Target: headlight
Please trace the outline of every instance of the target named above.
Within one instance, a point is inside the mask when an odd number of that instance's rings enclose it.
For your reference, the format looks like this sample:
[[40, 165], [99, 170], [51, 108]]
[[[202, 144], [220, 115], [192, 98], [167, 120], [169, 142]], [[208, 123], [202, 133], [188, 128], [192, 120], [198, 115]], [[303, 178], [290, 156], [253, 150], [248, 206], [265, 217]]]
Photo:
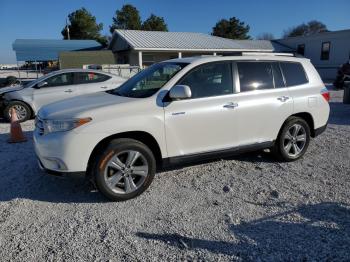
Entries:
[[91, 121], [93, 119], [89, 118], [81, 118], [79, 119], [75, 119], [55, 120], [44, 120], [43, 122], [44, 130], [44, 134], [47, 134], [55, 132], [62, 132], [71, 130], [87, 123]]

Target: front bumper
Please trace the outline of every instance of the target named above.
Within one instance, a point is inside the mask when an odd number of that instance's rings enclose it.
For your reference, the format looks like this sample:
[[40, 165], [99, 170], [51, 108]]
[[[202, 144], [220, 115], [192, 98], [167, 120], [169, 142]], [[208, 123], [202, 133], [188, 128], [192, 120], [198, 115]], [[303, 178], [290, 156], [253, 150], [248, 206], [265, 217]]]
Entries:
[[44, 167], [44, 166], [41, 162], [39, 158], [38, 160], [38, 164], [40, 169], [47, 173], [47, 174], [59, 177], [85, 177], [86, 172], [67, 172], [51, 170]]
[[35, 152], [40, 163], [41, 168], [47, 172], [56, 174], [60, 173], [65, 174], [67, 173], [86, 172], [87, 167], [90, 156], [94, 148], [100, 140], [99, 136], [93, 134], [77, 133], [73, 131], [52, 133], [53, 134], [42, 135], [37, 127], [33, 134], [34, 146]]

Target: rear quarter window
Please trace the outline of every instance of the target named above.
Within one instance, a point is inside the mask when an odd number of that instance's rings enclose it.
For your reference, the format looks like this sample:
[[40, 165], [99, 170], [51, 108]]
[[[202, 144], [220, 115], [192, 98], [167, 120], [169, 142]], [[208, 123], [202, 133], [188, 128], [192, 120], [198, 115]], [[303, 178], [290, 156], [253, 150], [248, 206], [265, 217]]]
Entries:
[[285, 79], [286, 85], [287, 87], [300, 85], [308, 83], [308, 79], [306, 75], [305, 71], [303, 67], [300, 63], [294, 62], [281, 62], [280, 65]]

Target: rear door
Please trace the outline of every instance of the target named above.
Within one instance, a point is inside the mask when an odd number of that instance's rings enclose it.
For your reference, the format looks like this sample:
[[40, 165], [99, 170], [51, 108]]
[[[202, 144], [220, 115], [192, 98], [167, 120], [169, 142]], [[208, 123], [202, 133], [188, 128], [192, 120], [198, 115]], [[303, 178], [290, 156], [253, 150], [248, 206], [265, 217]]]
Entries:
[[293, 101], [288, 89], [285, 87], [285, 83], [281, 72], [279, 63], [271, 61], [239, 61], [235, 63], [235, 74], [239, 93], [236, 93], [232, 102], [236, 103], [235, 113], [238, 120], [237, 129], [240, 145], [247, 145], [272, 141], [276, 139], [279, 131], [284, 122], [293, 112]]
[[91, 72], [78, 72], [74, 74], [76, 74], [75, 83], [77, 84], [79, 91], [80, 94], [85, 94], [94, 93], [111, 89], [114, 85], [109, 81], [111, 77], [107, 75], [101, 73]]
[[74, 73], [70, 72], [66, 73], [61, 73], [50, 77], [44, 80], [48, 84], [39, 88], [34, 88], [33, 95], [33, 102], [36, 111], [40, 109], [43, 105], [70, 98], [78, 94], [77, 88], [74, 84]]

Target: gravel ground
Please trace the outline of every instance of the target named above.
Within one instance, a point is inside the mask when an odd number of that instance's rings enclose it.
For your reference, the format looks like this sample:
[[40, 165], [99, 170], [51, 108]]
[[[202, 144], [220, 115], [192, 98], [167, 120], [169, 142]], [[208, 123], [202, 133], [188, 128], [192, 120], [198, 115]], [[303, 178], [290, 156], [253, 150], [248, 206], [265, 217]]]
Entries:
[[31, 137], [33, 120], [22, 124], [29, 142], [21, 144], [6, 144], [10, 125], [0, 122], [0, 261], [158, 261], [162, 260], [213, 261], [252, 260], [256, 261], [315, 260], [339, 261], [350, 260], [350, 105], [341, 104], [342, 93], [335, 90], [332, 94], [330, 125], [326, 132], [311, 142], [308, 152], [301, 160], [291, 163], [278, 163], [266, 152], [258, 152], [161, 173], [157, 175], [149, 190], [138, 198], [122, 203], [108, 202], [79, 178], [62, 179], [45, 175], [37, 168]]

